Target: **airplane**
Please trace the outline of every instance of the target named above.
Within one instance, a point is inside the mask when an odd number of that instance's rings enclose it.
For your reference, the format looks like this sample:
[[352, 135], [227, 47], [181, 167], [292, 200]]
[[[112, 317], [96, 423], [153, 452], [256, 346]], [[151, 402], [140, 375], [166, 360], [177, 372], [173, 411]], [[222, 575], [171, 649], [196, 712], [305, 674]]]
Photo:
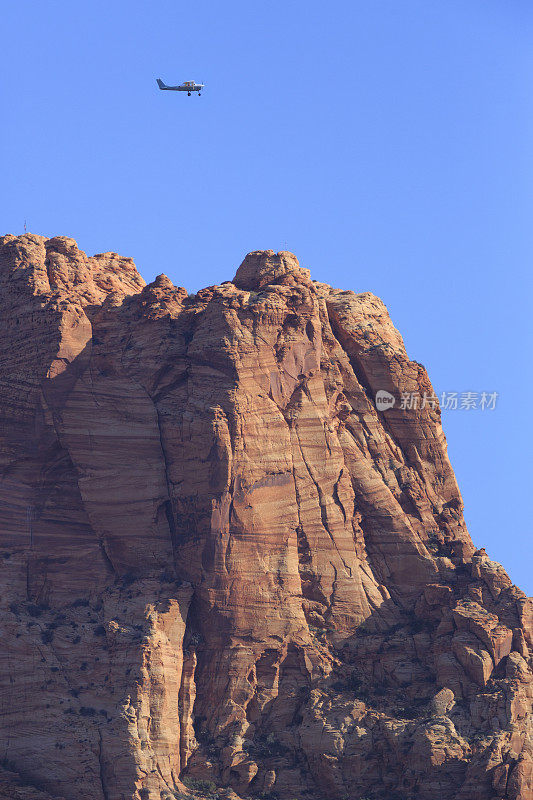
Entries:
[[201, 94], [201, 90], [204, 88], [204, 84], [198, 84], [193, 81], [186, 81], [180, 85], [176, 86], [168, 86], [159, 78], [156, 80], [160, 90], [182, 91], [187, 92], [190, 97], [192, 92], [198, 92], [198, 96], [202, 95]]

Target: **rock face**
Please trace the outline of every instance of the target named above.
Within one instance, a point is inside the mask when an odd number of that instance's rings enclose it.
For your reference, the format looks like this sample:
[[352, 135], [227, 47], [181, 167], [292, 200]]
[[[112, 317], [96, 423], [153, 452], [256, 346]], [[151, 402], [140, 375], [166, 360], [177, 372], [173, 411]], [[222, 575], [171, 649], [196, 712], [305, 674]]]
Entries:
[[6, 797], [99, 800], [158, 800], [191, 793], [306, 800], [529, 800], [533, 797], [530, 750], [531, 664], [531, 604], [500, 567], [473, 546], [463, 521], [461, 498], [446, 453], [438, 404], [376, 411], [375, 392], [433, 394], [425, 368], [410, 360], [381, 300], [370, 294], [341, 291], [313, 281], [291, 253], [249, 253], [233, 280], [189, 296], [163, 275], [146, 287], [131, 261], [109, 252], [88, 259], [72, 239], [27, 235], [0, 239], [1, 318], [0, 649], [0, 794], [10, 784]]

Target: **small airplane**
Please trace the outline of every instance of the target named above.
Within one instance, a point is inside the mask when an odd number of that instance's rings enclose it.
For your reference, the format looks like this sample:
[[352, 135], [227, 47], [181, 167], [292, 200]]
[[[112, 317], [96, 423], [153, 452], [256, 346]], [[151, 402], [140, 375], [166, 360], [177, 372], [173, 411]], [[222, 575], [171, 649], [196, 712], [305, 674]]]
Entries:
[[198, 92], [198, 96], [202, 95], [201, 94], [201, 90], [204, 88], [204, 84], [198, 84], [193, 81], [186, 81], [180, 85], [176, 86], [168, 86], [159, 78], [156, 80], [160, 90], [180, 91], [187, 92], [190, 97], [192, 92]]

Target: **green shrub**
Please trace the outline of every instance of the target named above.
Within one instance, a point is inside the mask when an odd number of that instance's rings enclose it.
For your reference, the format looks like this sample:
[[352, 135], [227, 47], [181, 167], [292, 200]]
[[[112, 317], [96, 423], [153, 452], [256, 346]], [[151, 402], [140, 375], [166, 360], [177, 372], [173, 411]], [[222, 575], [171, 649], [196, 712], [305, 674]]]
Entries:
[[184, 785], [191, 791], [196, 793], [204, 797], [210, 798], [215, 796], [217, 792], [217, 786], [213, 781], [186, 777], [183, 780]]

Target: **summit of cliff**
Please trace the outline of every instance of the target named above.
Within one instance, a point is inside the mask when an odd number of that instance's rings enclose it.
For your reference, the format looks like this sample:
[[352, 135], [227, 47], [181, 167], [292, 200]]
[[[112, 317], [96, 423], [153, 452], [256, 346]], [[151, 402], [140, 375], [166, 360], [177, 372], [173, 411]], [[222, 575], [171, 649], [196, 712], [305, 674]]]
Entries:
[[426, 369], [409, 357], [382, 301], [371, 294], [340, 290], [314, 281], [291, 252], [249, 252], [232, 279], [190, 295], [162, 274], [147, 286], [131, 260], [110, 252], [87, 257], [70, 238], [27, 235], [0, 237], [0, 631], [2, 638], [0, 681], [0, 789], [16, 797], [97, 800], [166, 800], [188, 796], [290, 800], [531, 800], [532, 605], [500, 566], [473, 545], [463, 520], [461, 496], [447, 455], [438, 402], [377, 410], [375, 393], [434, 395]]
[[255, 251], [248, 254], [240, 266], [232, 282], [238, 288], [251, 291], [255, 291], [269, 285], [298, 285], [298, 282], [308, 286], [311, 280], [309, 270], [301, 268], [295, 255], [287, 251], [283, 251], [276, 253], [270, 249], [265, 251]]

